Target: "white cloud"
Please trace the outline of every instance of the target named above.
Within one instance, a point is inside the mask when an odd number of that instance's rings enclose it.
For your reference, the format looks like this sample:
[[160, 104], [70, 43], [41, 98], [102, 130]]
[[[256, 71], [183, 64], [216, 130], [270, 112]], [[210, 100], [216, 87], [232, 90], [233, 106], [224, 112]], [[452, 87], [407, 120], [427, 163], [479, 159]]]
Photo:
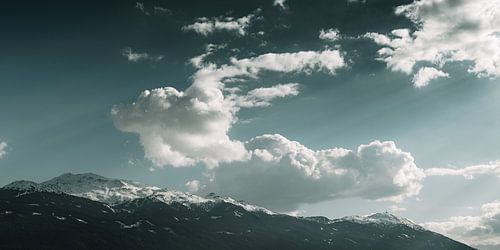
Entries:
[[225, 88], [225, 82], [240, 78], [252, 78], [257, 79], [260, 72], [265, 71], [271, 71], [287, 73], [298, 72], [309, 72], [323, 70], [330, 74], [334, 74], [338, 68], [344, 67], [345, 63], [339, 51], [335, 50], [325, 50], [320, 52], [308, 51], [278, 54], [270, 53], [247, 59], [231, 59], [230, 63], [219, 67], [213, 64], [200, 62], [198, 71], [192, 76], [193, 83], [186, 91], [181, 91], [168, 87], [144, 91], [134, 103], [126, 105], [116, 105], [112, 111], [112, 116], [116, 126], [120, 131], [137, 133], [145, 151], [145, 157], [149, 159], [157, 166], [171, 165], [176, 167], [189, 166], [199, 163], [203, 163], [209, 167], [215, 167], [220, 163], [246, 160], [250, 156], [242, 142], [229, 138], [228, 133], [231, 127], [237, 120], [236, 113], [243, 107], [266, 106], [272, 99], [298, 94], [297, 84], [282, 84], [267, 88], [258, 88], [243, 94], [234, 82], [231, 88]]
[[340, 51], [327, 49], [323, 51], [304, 51], [293, 53], [270, 53], [251, 58], [239, 59], [231, 58], [229, 63], [221, 66], [206, 62], [204, 58], [191, 61], [199, 70], [191, 77], [193, 84], [183, 92], [170, 87], [144, 91], [135, 102], [127, 105], [116, 105], [111, 112], [117, 128], [122, 131], [136, 133], [145, 150], [145, 157], [149, 159], [158, 167], [166, 166], [183, 167], [201, 163], [207, 166], [207, 179], [188, 182], [185, 186], [192, 192], [212, 191], [276, 209], [292, 211], [301, 204], [318, 202], [343, 197], [358, 197], [377, 200], [398, 200], [418, 194], [425, 174], [415, 164], [412, 155], [397, 148], [393, 142], [375, 141], [369, 144], [360, 146], [355, 151], [339, 148], [323, 150], [313, 150], [279, 135], [265, 135], [256, 137], [246, 142], [231, 139], [228, 134], [231, 127], [238, 120], [237, 114], [240, 108], [266, 106], [274, 99], [299, 94], [299, 85], [295, 83], [280, 84], [246, 90], [240, 84], [248, 79], [257, 79], [263, 71], [287, 73], [311, 73], [318, 70], [333, 75], [338, 69], [346, 66]]
[[478, 175], [490, 175], [492, 174], [500, 177], [500, 161], [495, 161], [497, 162], [492, 162], [488, 164], [475, 165], [462, 168], [430, 168], [425, 170], [427, 176], [462, 176], [468, 179], [472, 179]]
[[147, 53], [139, 53], [132, 51], [133, 50], [129, 47], [126, 48], [122, 50], [122, 55], [127, 58], [128, 61], [132, 62], [136, 62], [145, 60], [154, 61], [156, 62], [161, 60], [165, 57], [162, 55], [154, 56], [150, 55]]
[[193, 31], [199, 34], [206, 36], [218, 31], [227, 31], [236, 32], [237, 34], [242, 36], [247, 34], [247, 30], [253, 20], [259, 18], [257, 15], [260, 10], [258, 9], [251, 14], [239, 18], [229, 17], [218, 17], [210, 18], [204, 17], [198, 18], [196, 22], [192, 24], [182, 27], [183, 30], [188, 31]]
[[285, 4], [286, 0], [274, 0], [273, 2], [273, 6], [276, 6], [284, 10], [285, 10], [289, 7]]
[[417, 195], [422, 186], [421, 182], [425, 176], [422, 170], [415, 165], [413, 157], [408, 153], [397, 148], [393, 142], [387, 141], [383, 142], [375, 141], [368, 144], [359, 146], [357, 150], [353, 151], [341, 148], [337, 148], [322, 150], [312, 150], [295, 141], [291, 141], [279, 134], [258, 136], [245, 143], [245, 147], [251, 154], [250, 160], [228, 164], [224, 164], [208, 171], [209, 179], [203, 183], [207, 186], [198, 192], [212, 192], [233, 197], [280, 211], [291, 211], [297, 209], [298, 205], [346, 197], [359, 197], [376, 200], [400, 200], [406, 197]]
[[404, 207], [400, 207], [396, 205], [392, 205], [387, 209], [392, 213], [405, 212], [407, 209]]
[[7, 154], [6, 149], [7, 151], [7, 146], [8, 146], [6, 142], [0, 142], [0, 159], [4, 157]]
[[158, 6], [154, 6], [153, 9], [155, 14], [172, 14], [172, 11], [169, 9], [164, 7]]
[[271, 105], [271, 101], [277, 98], [281, 98], [289, 96], [295, 96], [299, 94], [299, 83], [288, 83], [286, 84], [280, 84], [270, 87], [257, 88], [250, 91], [244, 96], [234, 96], [236, 103], [237, 101], [237, 106], [249, 108], [252, 107], [263, 107]]
[[190, 166], [202, 161], [210, 166], [217, 165], [219, 161], [231, 161], [243, 159], [246, 154], [242, 143], [230, 139], [227, 134], [234, 118], [232, 108], [224, 103], [221, 90], [213, 89], [207, 91], [207, 99], [202, 99], [187, 93], [178, 91], [170, 87], [166, 87], [143, 92], [133, 104], [115, 106], [112, 111], [112, 116], [117, 128], [125, 132], [133, 132], [139, 134], [141, 143], [145, 151], [145, 157], [149, 159], [157, 166], [171, 165], [175, 167]]
[[451, 217], [445, 220], [436, 221], [424, 223], [421, 225], [431, 230], [438, 232], [457, 240], [463, 241], [471, 245], [477, 246], [478, 248], [482, 248], [482, 246], [495, 246], [500, 249], [500, 201], [496, 201], [488, 203], [482, 205], [480, 215], [468, 216], [459, 216]]
[[413, 79], [413, 83], [415, 87], [419, 88], [428, 85], [428, 83], [432, 80], [442, 77], [449, 77], [449, 74], [446, 73], [442, 71], [432, 67], [423, 67], [419, 69], [419, 71], [414, 75]]
[[470, 62], [471, 66], [468, 71], [481, 77], [500, 77], [500, 1], [482, 0], [471, 1], [443, 0], [417, 0], [410, 4], [397, 7], [395, 13], [407, 17], [415, 23], [417, 30], [411, 33], [409, 29], [396, 29], [389, 35], [374, 33], [367, 33], [366, 37], [373, 39], [376, 43], [385, 46], [378, 51], [381, 60], [385, 61], [389, 69], [411, 74], [416, 63], [427, 63], [439, 68], [450, 62]]
[[204, 62], [209, 55], [211, 55], [218, 50], [227, 47], [227, 44], [207, 44], [205, 48], [205, 53], [190, 59], [189, 61], [194, 67], [198, 68], [202, 68], [206, 65], [203, 64], [206, 62]]
[[198, 192], [202, 186], [200, 186], [200, 181], [196, 180], [192, 180], [194, 181], [188, 181], [185, 185], [189, 192], [194, 193]]
[[346, 66], [344, 59], [340, 52], [337, 50], [332, 50], [328, 49], [320, 52], [312, 51], [304, 51], [293, 53], [284, 53], [278, 54], [272, 53], [264, 54], [254, 58], [237, 60], [233, 58], [231, 61], [233, 65], [241, 70], [247, 71], [247, 74], [254, 74], [263, 70], [267, 70], [281, 72], [290, 72], [305, 71], [306, 73], [310, 73], [316, 70], [324, 70], [331, 74], [335, 74], [338, 69]]
[[323, 30], [320, 30], [319, 38], [323, 40], [330, 41], [335, 41], [341, 38], [340, 34], [338, 29], [331, 28], [327, 30], [321, 29]]

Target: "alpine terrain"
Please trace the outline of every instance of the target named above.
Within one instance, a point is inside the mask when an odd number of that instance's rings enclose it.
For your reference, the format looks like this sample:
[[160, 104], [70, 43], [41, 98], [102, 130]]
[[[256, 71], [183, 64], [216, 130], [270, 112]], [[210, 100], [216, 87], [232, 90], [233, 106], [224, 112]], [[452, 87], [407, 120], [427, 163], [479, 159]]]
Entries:
[[332, 220], [325, 217], [297, 217], [276, 213], [267, 209], [213, 194], [202, 197], [187, 193], [148, 186], [132, 181], [107, 178], [93, 174], [64, 174], [51, 180], [41, 183], [26, 181], [16, 181], [0, 189], [0, 249], [281, 249], [473, 249], [469, 246], [428, 230], [407, 219], [401, 218], [386, 212], [363, 216], [355, 216]]

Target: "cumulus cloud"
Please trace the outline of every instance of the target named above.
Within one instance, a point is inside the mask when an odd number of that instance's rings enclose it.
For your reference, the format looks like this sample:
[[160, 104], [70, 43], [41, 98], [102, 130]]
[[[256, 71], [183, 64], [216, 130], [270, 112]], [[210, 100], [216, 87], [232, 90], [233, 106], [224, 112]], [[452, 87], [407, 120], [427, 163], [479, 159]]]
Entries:
[[423, 67], [419, 69], [419, 71], [414, 75], [413, 80], [413, 82], [414, 86], [418, 88], [423, 87], [429, 84], [430, 81], [441, 77], [449, 77], [449, 74], [446, 73], [442, 71], [432, 67]]
[[129, 47], [128, 47], [122, 50], [122, 56], [126, 57], [128, 61], [132, 62], [147, 61], [154, 61], [156, 62], [161, 60], [165, 57], [162, 55], [154, 56], [150, 55], [147, 53], [140, 53], [132, 51], [133, 50]]
[[6, 142], [0, 142], [0, 159], [4, 157], [6, 154], [7, 146], [8, 146]]
[[481, 214], [472, 216], [459, 216], [451, 217], [445, 220], [435, 221], [424, 223], [421, 225], [431, 230], [438, 232], [453, 238], [481, 248], [484, 246], [495, 246], [500, 249], [500, 201], [494, 201], [481, 205]]
[[205, 187], [198, 192], [213, 192], [241, 199], [273, 209], [281, 211], [291, 211], [297, 209], [298, 205], [346, 197], [359, 197], [375, 200], [398, 200], [418, 194], [422, 186], [421, 182], [425, 176], [422, 169], [417, 167], [411, 154], [403, 151], [390, 141], [374, 141], [368, 144], [359, 146], [355, 151], [339, 148], [320, 150], [312, 150], [295, 141], [291, 141], [279, 134], [257, 136], [244, 144], [251, 156], [249, 160], [230, 164], [224, 164], [209, 171], [209, 179], [204, 182]]
[[[249, 79], [257, 80], [262, 72], [295, 73], [309, 73], [321, 71], [332, 75], [346, 65], [342, 55], [338, 50], [327, 49], [322, 51], [303, 51], [292, 53], [270, 53], [243, 59], [231, 58], [227, 64], [217, 65], [206, 61], [204, 57], [191, 61], [198, 69], [192, 77], [193, 84], [184, 91], [168, 87], [144, 91], [134, 103], [114, 106], [111, 113], [114, 123], [119, 130], [138, 134], [147, 158], [158, 167], [166, 166], [183, 167], [201, 163], [207, 166], [206, 173], [207, 179], [188, 182], [185, 187], [191, 192], [214, 192], [283, 211], [292, 211], [302, 204], [318, 202], [343, 197], [358, 197], [375, 200], [391, 200], [396, 201], [419, 194], [425, 173], [415, 165], [413, 157], [400, 149], [392, 142], [375, 141], [352, 150], [337, 148], [322, 150], [313, 150], [279, 135], [262, 135], [245, 142], [232, 139], [228, 134], [231, 127], [238, 120], [237, 113], [243, 108], [269, 106], [274, 99], [297, 95], [299, 91], [299, 83], [278, 84], [268, 87], [249, 88], [240, 84]], [[217, 48], [209, 45], [207, 53]]]
[[224, 162], [243, 161], [248, 159], [249, 153], [245, 148], [243, 142], [231, 139], [228, 135], [230, 128], [237, 120], [236, 113], [243, 107], [267, 106], [274, 98], [289, 96], [298, 94], [298, 84], [282, 84], [267, 88], [258, 88], [244, 93], [233, 83], [231, 88], [226, 88], [225, 81], [233, 81], [239, 77], [258, 79], [258, 75], [263, 71], [271, 71], [284, 73], [322, 71], [332, 74], [345, 65], [342, 55], [336, 50], [326, 50], [318, 52], [310, 51], [277, 54], [270, 53], [251, 58], [240, 59], [232, 58], [229, 64], [218, 66], [214, 64], [200, 62], [200, 69], [192, 76], [193, 84], [183, 92], [170, 87], [144, 91], [135, 102], [127, 105], [116, 105], [113, 109], [111, 114], [117, 128], [125, 132], [137, 133], [145, 151], [145, 157], [149, 159], [157, 166], [163, 166], [170, 165], [176, 167], [191, 166], [201, 162], [209, 167], [215, 167]]
[[247, 34], [247, 30], [253, 20], [260, 18], [256, 15], [261, 11], [259, 9], [254, 12], [249, 14], [249, 15], [238, 18], [230, 17], [212, 17], [214, 18], [201, 17], [196, 20], [195, 23], [182, 27], [183, 30], [188, 31], [193, 31], [204, 36], [207, 36], [215, 32], [220, 31], [230, 31], [242, 36]]
[[471, 179], [478, 175], [495, 175], [500, 177], [500, 161], [495, 161], [497, 162], [492, 162], [488, 164], [483, 164], [470, 166], [462, 168], [430, 168], [425, 171], [427, 176], [463, 176], [464, 178]]
[[286, 10], [288, 8], [286, 4], [285, 5], [286, 0], [274, 0], [273, 2], [273, 6], [276, 6], [282, 9], [282, 10]]
[[331, 29], [323, 30], [325, 29], [320, 30], [319, 38], [322, 40], [331, 41], [335, 41], [339, 39], [341, 37], [338, 29], [330, 28]]
[[145, 157], [150, 160], [157, 166], [170, 165], [176, 167], [191, 166], [199, 162], [212, 166], [216, 165], [221, 161], [231, 161], [243, 159], [246, 153], [242, 143], [230, 139], [227, 133], [234, 119], [232, 107], [225, 104], [221, 91], [214, 89], [206, 93], [205, 99], [200, 99], [188, 92], [182, 92], [170, 87], [167, 87], [144, 91], [133, 104], [125, 105], [118, 105], [113, 108], [112, 114], [116, 127], [125, 132], [133, 132], [139, 134], [139, 139], [145, 150]]
[[481, 0], [473, 1], [439, 0], [417, 0], [410, 4], [397, 7], [395, 11], [396, 15], [403, 15], [413, 21], [417, 28], [413, 33], [408, 29], [394, 29], [391, 34], [367, 33], [366, 37], [373, 39], [376, 43], [383, 46], [378, 52], [380, 59], [386, 62], [389, 69], [396, 71], [400, 71], [408, 74], [412, 73], [416, 64], [421, 63], [430, 64], [439, 69], [449, 62], [468, 62], [472, 64], [467, 71], [481, 77], [500, 77], [500, 1]]

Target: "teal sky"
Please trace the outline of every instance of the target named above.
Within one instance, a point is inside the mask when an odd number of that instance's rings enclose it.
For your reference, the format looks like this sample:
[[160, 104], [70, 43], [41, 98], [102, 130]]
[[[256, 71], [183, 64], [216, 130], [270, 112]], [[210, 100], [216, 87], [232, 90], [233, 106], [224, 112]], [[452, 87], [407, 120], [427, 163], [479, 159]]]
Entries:
[[[229, 131], [229, 138], [243, 142], [263, 134], [280, 134], [313, 150], [340, 147], [355, 150], [358, 146], [375, 140], [394, 141], [399, 149], [411, 153], [418, 168], [463, 168], [474, 165], [490, 163], [500, 159], [500, 83], [496, 75], [483, 76], [467, 71], [475, 61], [449, 61], [440, 69], [450, 75], [430, 81], [429, 85], [419, 88], [412, 84], [413, 75], [389, 69], [386, 62], [378, 59], [377, 51], [384, 46], [362, 36], [369, 32], [388, 34], [394, 29], [407, 28], [413, 31], [419, 28], [406, 17], [394, 14], [395, 8], [413, 1], [369, 1], [364, 2], [332, 1], [285, 1], [285, 9], [274, 5], [272, 0], [239, 2], [238, 1], [155, 1], [142, 3], [145, 9], [141, 10], [134, 1], [101, 1], [69, 2], [65, 1], [4, 3], [0, 14], [0, 142], [7, 142], [6, 152], [0, 159], [0, 186], [21, 179], [43, 181], [66, 172], [80, 173], [92, 172], [106, 176], [136, 180], [144, 183], [183, 190], [187, 181], [202, 178], [206, 168], [201, 162], [189, 167], [156, 166], [146, 157], [137, 133], [125, 133], [116, 128], [111, 112], [114, 105], [133, 103], [143, 90], [170, 86], [182, 91], [190, 86], [197, 68], [189, 63], [190, 59], [204, 53], [207, 44], [227, 44], [205, 59], [218, 65], [230, 63], [230, 57], [241, 59], [266, 54], [337, 49], [343, 53], [347, 66], [337, 69], [335, 76], [319, 70], [311, 73], [264, 72], [249, 83], [251, 87], [270, 87], [278, 83], [296, 82], [300, 84], [298, 95], [274, 100], [270, 106], [242, 109], [237, 115], [239, 122], [234, 123]], [[471, 179], [455, 176], [427, 176], [419, 193], [398, 203], [353, 197], [302, 204], [298, 210], [305, 215], [322, 215], [333, 217], [390, 210], [392, 205], [403, 209], [396, 213], [421, 223], [444, 220], [452, 216], [481, 216], [481, 204], [500, 200], [500, 183], [498, 177], [494, 173], [475, 176]], [[242, 17], [254, 12], [261, 17], [251, 22], [244, 36], [225, 30], [206, 36], [181, 28], [195, 22], [198, 17]], [[319, 30], [337, 28], [343, 38], [334, 42], [318, 39]], [[151, 57], [133, 62], [122, 54], [126, 47], [137, 53], [146, 53]], [[414, 68], [431, 65], [429, 61], [418, 61]], [[168, 12], [153, 11], [155, 6], [168, 7]], [[163, 55], [159, 61], [153, 57]]]

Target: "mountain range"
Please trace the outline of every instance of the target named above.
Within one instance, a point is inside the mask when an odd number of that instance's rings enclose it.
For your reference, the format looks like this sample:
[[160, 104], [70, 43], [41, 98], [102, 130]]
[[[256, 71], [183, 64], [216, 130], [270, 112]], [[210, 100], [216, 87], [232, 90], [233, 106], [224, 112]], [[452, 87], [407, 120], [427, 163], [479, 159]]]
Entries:
[[474, 249], [466, 245], [424, 228], [407, 219], [385, 212], [362, 216], [353, 216], [336, 219], [331, 219], [324, 217], [299, 217], [276, 213], [267, 209], [230, 198], [209, 194], [204, 197], [178, 191], [144, 185], [137, 182], [108, 178], [90, 174], [65, 174], [42, 183], [37, 183], [30, 181], [16, 181], [0, 189], [0, 249], [280, 249]]

